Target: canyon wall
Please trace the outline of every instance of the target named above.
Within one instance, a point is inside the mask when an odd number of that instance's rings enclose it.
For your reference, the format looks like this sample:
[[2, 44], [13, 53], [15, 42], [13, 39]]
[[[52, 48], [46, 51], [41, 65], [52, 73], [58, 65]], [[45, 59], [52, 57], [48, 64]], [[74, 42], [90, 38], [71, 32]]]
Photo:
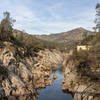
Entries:
[[36, 56], [25, 56], [25, 52], [24, 48], [18, 47], [19, 46], [12, 44], [14, 43], [7, 42], [3, 42], [0, 46], [0, 99], [3, 100], [7, 99], [10, 100], [36, 100], [36, 99], [38, 96], [37, 89], [43, 88], [47, 86], [52, 84], [52, 79], [49, 78], [50, 74], [51, 74], [53, 69], [55, 68], [57, 64], [63, 61], [63, 54], [60, 52], [56, 50], [53, 50], [51, 51], [47, 49], [43, 50], [41, 50], [38, 52], [37, 52]]
[[[62, 89], [65, 93], [69, 93], [72, 94], [73, 98], [73, 100], [100, 100], [100, 80], [96, 79], [95, 80], [91, 80], [91, 78], [86, 76], [82, 76], [78, 74], [75, 64], [73, 60], [66, 59], [64, 62], [63, 66], [64, 70], [64, 77]], [[94, 75], [93, 74], [92, 72], [92, 79]], [[89, 71], [85, 73], [91, 72]], [[99, 73], [99, 68], [98, 71]], [[98, 75], [97, 77], [99, 77]], [[97, 72], [96, 73], [97, 75]]]

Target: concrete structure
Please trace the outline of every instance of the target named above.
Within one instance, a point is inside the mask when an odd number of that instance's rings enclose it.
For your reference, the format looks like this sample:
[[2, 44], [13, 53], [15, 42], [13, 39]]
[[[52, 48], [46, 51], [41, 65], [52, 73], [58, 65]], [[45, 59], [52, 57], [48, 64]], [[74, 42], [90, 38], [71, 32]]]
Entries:
[[81, 46], [77, 46], [77, 51], [84, 50], [89, 50], [92, 46], [80, 45]]

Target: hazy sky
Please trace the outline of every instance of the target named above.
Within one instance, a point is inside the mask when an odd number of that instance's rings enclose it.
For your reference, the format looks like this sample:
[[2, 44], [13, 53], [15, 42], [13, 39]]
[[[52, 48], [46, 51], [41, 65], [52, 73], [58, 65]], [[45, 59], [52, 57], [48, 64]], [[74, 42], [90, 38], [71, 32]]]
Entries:
[[17, 20], [16, 21], [14, 27], [14, 28], [22, 30], [24, 30], [27, 32], [34, 34], [40, 34], [57, 33], [67, 31], [71, 29], [73, 29], [77, 27], [83, 27], [87, 29], [92, 29], [93, 25], [94, 27], [94, 22], [93, 22], [95, 18], [95, 9], [96, 3], [100, 1], [100, 0], [0, 0], [0, 21], [3, 17], [3, 13], [4, 11], [8, 11], [10, 12], [12, 17]]

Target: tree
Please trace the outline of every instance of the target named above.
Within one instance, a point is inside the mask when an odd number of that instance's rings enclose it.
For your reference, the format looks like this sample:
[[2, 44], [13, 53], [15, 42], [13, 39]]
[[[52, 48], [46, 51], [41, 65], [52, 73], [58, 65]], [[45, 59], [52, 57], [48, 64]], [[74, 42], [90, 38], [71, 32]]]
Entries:
[[96, 26], [92, 28], [97, 32], [100, 32], [100, 6], [99, 2], [96, 6], [96, 17], [94, 23], [95, 21]]
[[14, 20], [10, 17], [10, 13], [6, 11], [6, 12], [3, 13], [4, 17], [5, 18], [1, 21], [0, 26], [0, 40], [9, 40], [11, 38], [12, 34], [13, 27], [12, 29], [13, 23], [16, 21]]

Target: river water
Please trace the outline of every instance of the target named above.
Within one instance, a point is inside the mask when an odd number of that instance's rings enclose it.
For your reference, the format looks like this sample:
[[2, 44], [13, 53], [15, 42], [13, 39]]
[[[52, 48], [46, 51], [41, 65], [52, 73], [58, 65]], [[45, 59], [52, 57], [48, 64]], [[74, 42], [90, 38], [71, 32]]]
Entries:
[[61, 70], [59, 70], [61, 66], [61, 64], [59, 64], [58, 66], [58, 70], [57, 68], [56, 71], [52, 73], [53, 74], [49, 77], [53, 78], [53, 75], [56, 74], [58, 78], [54, 80], [53, 79], [53, 83], [52, 86], [47, 86], [46, 88], [39, 90], [38, 91], [39, 95], [40, 95], [37, 100], [73, 100], [72, 96], [69, 94], [65, 94], [62, 90], [62, 81], [64, 77], [63, 73], [64, 74]]

